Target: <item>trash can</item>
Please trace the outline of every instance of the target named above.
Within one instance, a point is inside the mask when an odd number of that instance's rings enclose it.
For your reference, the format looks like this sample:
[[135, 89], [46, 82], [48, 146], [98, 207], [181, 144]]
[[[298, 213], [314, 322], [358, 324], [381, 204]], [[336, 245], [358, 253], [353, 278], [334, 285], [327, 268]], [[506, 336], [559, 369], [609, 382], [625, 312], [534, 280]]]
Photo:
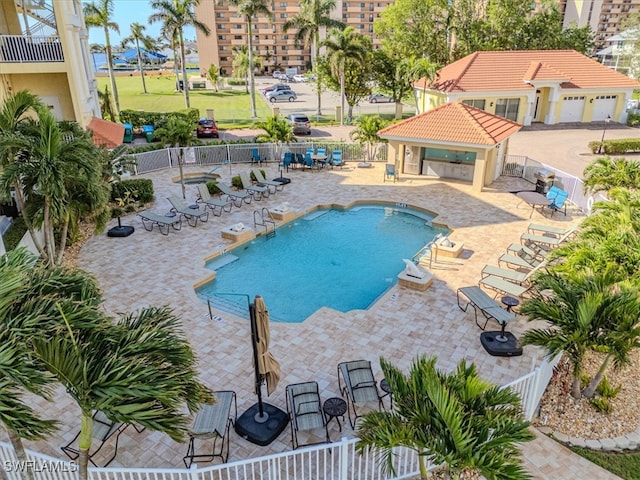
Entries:
[[140, 128], [142, 128], [143, 133], [146, 138], [147, 142], [149, 143], [153, 142], [154, 134], [154, 126], [152, 125], [144, 125]]
[[543, 168], [538, 170], [534, 174], [534, 178], [536, 178], [536, 183], [535, 190], [537, 193], [546, 194], [554, 183], [555, 179], [555, 172]]
[[123, 125], [125, 128], [123, 140], [124, 143], [132, 143], [133, 141], [134, 134], [133, 133], [133, 125], [128, 123], [124, 123]]

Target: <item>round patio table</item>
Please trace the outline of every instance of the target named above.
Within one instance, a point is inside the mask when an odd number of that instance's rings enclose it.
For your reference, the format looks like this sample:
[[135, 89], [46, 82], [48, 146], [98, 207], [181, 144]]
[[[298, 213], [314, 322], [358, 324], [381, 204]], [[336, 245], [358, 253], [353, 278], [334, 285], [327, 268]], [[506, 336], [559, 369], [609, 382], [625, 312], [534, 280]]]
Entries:
[[347, 405], [345, 400], [339, 397], [332, 397], [323, 402], [323, 411], [328, 418], [327, 421], [327, 425], [334, 417], [339, 427], [339, 431], [341, 431], [341, 424], [338, 417], [342, 417], [344, 422], [344, 416], [347, 410]]

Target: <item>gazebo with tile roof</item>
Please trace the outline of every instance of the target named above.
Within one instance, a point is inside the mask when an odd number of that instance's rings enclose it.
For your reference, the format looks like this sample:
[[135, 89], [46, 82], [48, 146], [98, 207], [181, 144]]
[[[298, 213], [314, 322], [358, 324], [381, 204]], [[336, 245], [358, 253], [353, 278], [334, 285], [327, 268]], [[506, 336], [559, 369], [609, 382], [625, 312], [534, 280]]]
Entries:
[[481, 191], [483, 187], [492, 183], [500, 174], [502, 162], [506, 152], [509, 137], [521, 129], [522, 125], [471, 106], [461, 103], [451, 102], [383, 129], [377, 132], [382, 139], [388, 140], [388, 159], [395, 159], [396, 167], [400, 172], [461, 180], [472, 182], [474, 190]]

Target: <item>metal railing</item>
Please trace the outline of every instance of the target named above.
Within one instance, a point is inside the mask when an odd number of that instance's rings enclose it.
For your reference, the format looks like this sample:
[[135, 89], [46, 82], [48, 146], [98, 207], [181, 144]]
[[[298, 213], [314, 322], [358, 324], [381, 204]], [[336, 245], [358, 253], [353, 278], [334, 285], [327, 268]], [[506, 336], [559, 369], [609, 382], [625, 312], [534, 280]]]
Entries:
[[30, 63], [53, 62], [63, 62], [64, 58], [62, 46], [59, 36], [41, 36], [9, 35], [0, 35], [0, 63]]
[[[131, 480], [150, 479], [173, 480], [379, 480], [396, 480], [412, 478], [418, 474], [418, 457], [415, 451], [405, 448], [395, 448], [393, 462], [396, 473], [395, 477], [384, 470], [377, 454], [368, 448], [360, 455], [356, 450], [357, 439], [343, 439], [339, 442], [314, 446], [257, 458], [251, 458], [219, 465], [199, 467], [194, 463], [190, 469], [122, 468], [89, 468], [89, 480]], [[542, 396], [552, 376], [560, 355], [553, 359], [544, 361], [530, 373], [504, 386], [512, 389], [520, 395], [524, 417], [529, 421], [535, 416]], [[76, 480], [76, 464], [27, 450], [29, 465], [42, 467], [46, 465], [47, 475], [37, 477], [46, 480]], [[0, 441], [0, 461], [4, 465], [8, 480], [21, 480], [18, 462], [10, 445]]]
[[[187, 166], [202, 166], [216, 168], [228, 164], [254, 163], [252, 152], [257, 149], [260, 158], [267, 158], [268, 162], [280, 163], [280, 158], [278, 158], [276, 145], [269, 143], [248, 143], [244, 144], [230, 144], [176, 148], [168, 148], [135, 154], [135, 164], [132, 173], [137, 175], [178, 166], [178, 160], [181, 149], [183, 154], [183, 164]], [[366, 147], [359, 144], [321, 141], [322, 142], [308, 142], [292, 143], [284, 146], [281, 150], [304, 154], [308, 148], [325, 148], [329, 154], [334, 150], [341, 150], [343, 161], [359, 162], [363, 160]], [[386, 163], [387, 148], [379, 148], [379, 153], [375, 161]]]

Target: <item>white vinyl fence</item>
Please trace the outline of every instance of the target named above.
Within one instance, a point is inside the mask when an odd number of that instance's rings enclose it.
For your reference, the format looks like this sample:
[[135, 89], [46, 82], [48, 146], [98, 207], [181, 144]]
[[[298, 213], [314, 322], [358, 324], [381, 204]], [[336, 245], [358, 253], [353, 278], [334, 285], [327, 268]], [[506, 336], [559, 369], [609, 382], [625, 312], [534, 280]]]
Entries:
[[544, 169], [552, 171], [555, 173], [554, 185], [563, 190], [568, 192], [568, 201], [587, 214], [590, 214], [594, 202], [607, 200], [605, 196], [599, 193], [592, 195], [585, 195], [584, 190], [584, 182], [579, 178], [526, 156], [518, 155], [506, 155], [503, 166], [502, 175], [520, 177], [534, 184], [536, 183], [535, 173], [539, 170]]
[[[135, 161], [132, 173], [136, 175], [178, 166], [179, 154], [182, 149], [184, 166], [203, 166], [211, 168], [209, 173], [214, 173], [217, 169], [229, 164], [248, 163], [253, 163], [253, 151], [257, 150], [260, 158], [266, 158], [267, 162], [280, 163], [281, 160], [274, 144], [270, 143], [240, 143], [236, 144], [209, 145], [185, 148], [168, 148], [133, 154]], [[334, 150], [341, 150], [343, 160], [347, 162], [361, 162], [365, 160], [366, 154], [366, 146], [354, 143], [334, 142], [324, 142], [306, 142], [292, 143], [281, 146], [281, 150], [304, 154], [308, 148], [325, 148], [329, 154]], [[377, 149], [376, 158], [371, 161], [386, 162], [387, 154], [386, 144], [380, 144]]]
[[[383, 468], [379, 458], [376, 454], [368, 450], [360, 454], [355, 451], [356, 439], [343, 439], [339, 442], [314, 446], [278, 454], [199, 468], [195, 463], [190, 469], [110, 468], [89, 468], [89, 480], [397, 480], [415, 477], [419, 473], [417, 453], [404, 447], [395, 449], [394, 463], [395, 475]], [[75, 463], [28, 451], [29, 462], [25, 466], [18, 463], [10, 445], [0, 442], [0, 458], [1, 466], [7, 474], [7, 480], [21, 480], [19, 469], [28, 466], [34, 469], [38, 480], [75, 480], [77, 476]], [[559, 360], [559, 356], [549, 361], [545, 360], [530, 373], [503, 387], [512, 389], [521, 395], [524, 418], [530, 420], [535, 416], [542, 396], [553, 374], [555, 366]]]

